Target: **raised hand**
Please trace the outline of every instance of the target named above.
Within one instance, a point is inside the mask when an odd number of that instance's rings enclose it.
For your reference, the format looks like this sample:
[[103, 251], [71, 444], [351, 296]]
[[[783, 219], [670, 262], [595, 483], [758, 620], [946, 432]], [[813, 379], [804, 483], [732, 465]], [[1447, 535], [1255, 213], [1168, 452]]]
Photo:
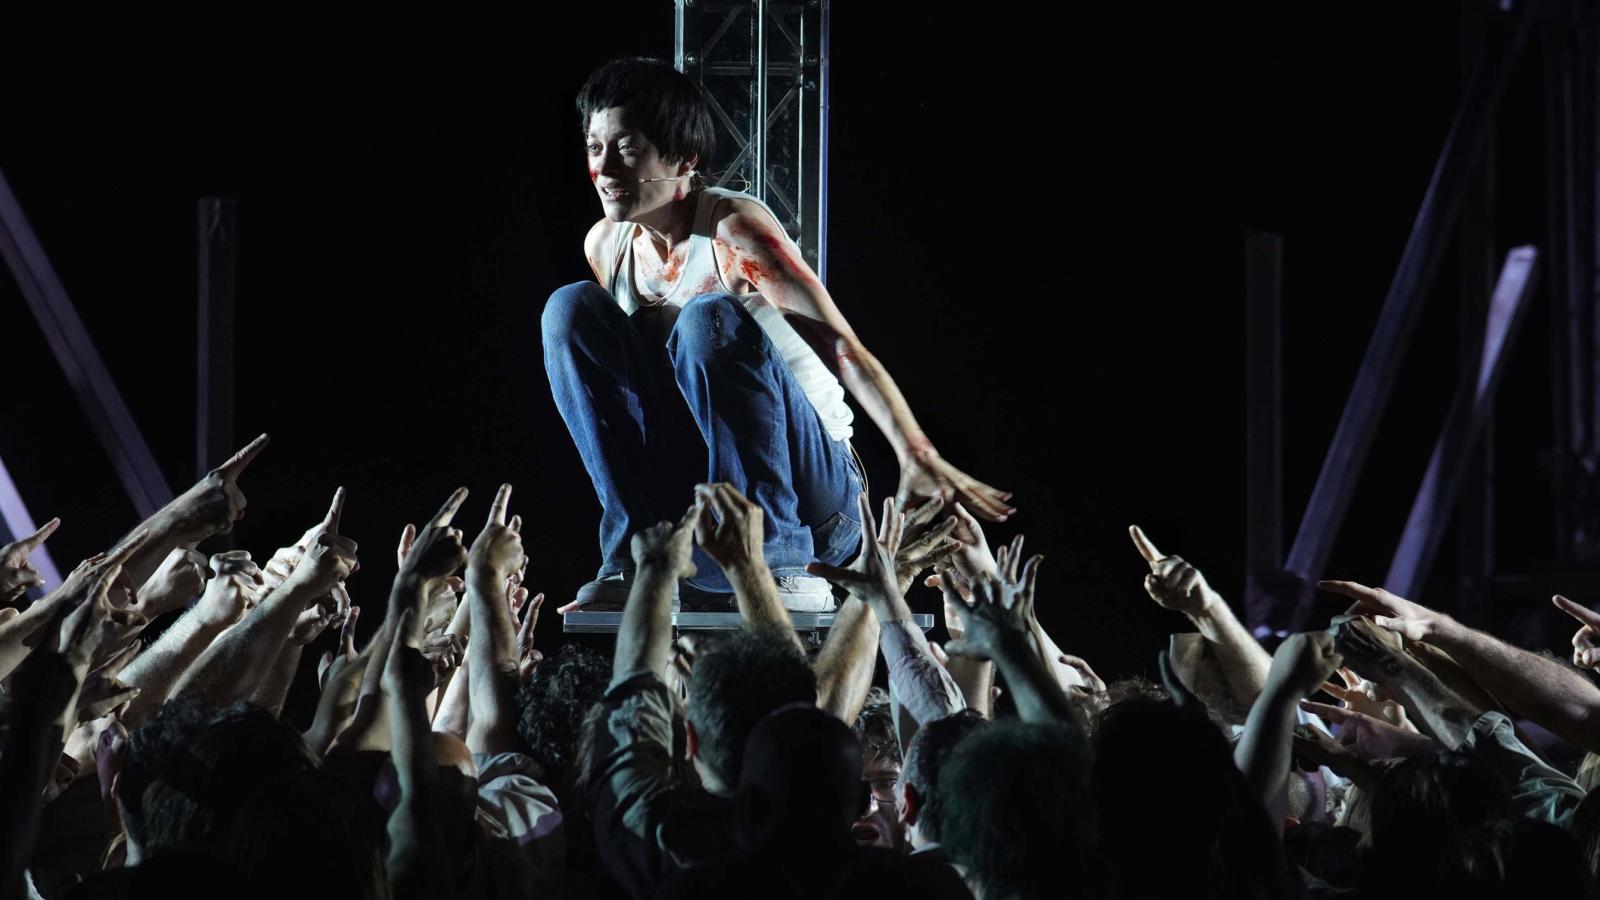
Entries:
[[855, 594], [887, 620], [894, 618], [890, 613], [896, 601], [902, 598], [896, 561], [904, 531], [905, 515], [896, 513], [895, 498], [886, 498], [883, 507], [884, 518], [881, 524], [873, 517], [869, 502], [864, 492], [858, 495], [858, 509], [865, 535], [872, 537], [863, 541], [860, 553], [849, 567], [839, 567], [817, 562], [808, 565], [807, 571]]
[[213, 555], [208, 562], [214, 575], [206, 584], [205, 589], [190, 615], [197, 615], [199, 624], [220, 630], [239, 622], [257, 601], [263, 580], [261, 572], [250, 559], [248, 551], [236, 550]]
[[695, 542], [725, 571], [736, 571], [757, 564], [763, 565], [764, 511], [730, 484], [724, 482], [695, 485], [694, 496], [698, 512], [694, 525]]
[[1268, 677], [1269, 688], [1275, 685], [1300, 697], [1308, 696], [1323, 687], [1329, 676], [1340, 667], [1342, 659], [1335, 645], [1335, 638], [1326, 632], [1295, 633], [1282, 643], [1274, 655]]
[[526, 588], [518, 586], [513, 590], [524, 595], [521, 611], [522, 619], [519, 625], [517, 638], [518, 644], [519, 674], [521, 679], [525, 681], [531, 675], [543, 658], [540, 652], [534, 645], [534, 637], [540, 609], [545, 599], [545, 595], [540, 593], [528, 598]]
[[693, 577], [697, 571], [691, 560], [691, 554], [696, 525], [703, 515], [703, 503], [698, 499], [677, 524], [662, 522], [637, 532], [631, 540], [630, 549], [636, 565], [641, 569], [650, 566], [662, 569], [679, 579]]
[[207, 557], [193, 550], [178, 546], [171, 551], [157, 569], [136, 592], [139, 613], [152, 620], [167, 613], [181, 608], [201, 593], [206, 581]]
[[474, 542], [469, 553], [468, 564], [470, 569], [492, 573], [497, 584], [512, 578], [519, 578], [527, 561], [519, 533], [511, 529], [506, 521], [512, 488], [511, 484], [502, 484], [496, 494], [485, 526]]
[[1299, 706], [1306, 711], [1321, 717], [1338, 729], [1338, 743], [1363, 761], [1400, 758], [1434, 752], [1442, 749], [1441, 745], [1432, 739], [1353, 710], [1309, 701], [1302, 701]]
[[920, 574], [928, 569], [948, 565], [965, 547], [956, 534], [963, 523], [952, 515], [938, 521], [938, 513], [946, 506], [942, 497], [933, 497], [906, 511], [901, 544], [896, 554], [895, 561], [899, 590], [902, 597]]
[[1013, 496], [1010, 492], [1000, 491], [969, 476], [945, 460], [929, 446], [908, 455], [902, 464], [900, 481], [896, 496], [899, 508], [907, 508], [920, 499], [938, 496], [948, 502], [959, 502], [968, 505], [980, 516], [990, 521], [1003, 522], [1017, 510], [1006, 502]]
[[1338, 671], [1344, 687], [1330, 682], [1322, 685], [1321, 690], [1342, 701], [1345, 708], [1373, 717], [1392, 725], [1416, 732], [1416, 728], [1408, 719], [1403, 706], [1392, 698], [1380, 696], [1381, 687], [1378, 683], [1365, 679], [1347, 667], [1340, 667]]
[[1600, 666], [1600, 615], [1579, 604], [1561, 595], [1556, 595], [1552, 599], [1555, 606], [1570, 615], [1580, 623], [1580, 627], [1572, 636], [1572, 661], [1574, 666], [1584, 669], [1594, 669]]
[[1136, 524], [1128, 528], [1134, 544], [1151, 569], [1144, 581], [1145, 588], [1155, 602], [1164, 608], [1194, 616], [1202, 615], [1212, 604], [1222, 602], [1221, 598], [1208, 584], [1200, 571], [1180, 557], [1163, 555]]
[[110, 659], [89, 672], [81, 688], [78, 706], [78, 717], [80, 722], [87, 722], [105, 716], [138, 696], [141, 688], [125, 685], [117, 679], [124, 668], [137, 656], [142, 645], [140, 641], [135, 641], [122, 650], [112, 655]]
[[290, 576], [301, 561], [305, 553], [324, 533], [337, 532], [346, 498], [346, 490], [340, 486], [335, 493], [329, 509], [324, 518], [308, 529], [290, 546], [279, 548], [269, 560], [263, 572], [263, 583], [268, 590], [273, 590]]
[[10, 604], [20, 599], [28, 589], [43, 586], [43, 576], [29, 563], [28, 556], [40, 547], [59, 527], [61, 520], [54, 517], [32, 534], [0, 547], [0, 604]]
[[191, 540], [201, 540], [212, 535], [229, 533], [236, 522], [244, 518], [247, 502], [237, 482], [247, 467], [269, 442], [268, 435], [262, 434], [208, 474], [174, 501], [172, 508], [178, 516]]
[[1365, 678], [1381, 682], [1399, 673], [1404, 666], [1403, 651], [1393, 647], [1381, 637], [1376, 625], [1361, 616], [1336, 617], [1332, 630], [1336, 633], [1336, 648], [1348, 662], [1351, 668]]
[[1028, 647], [1031, 643], [1028, 623], [1034, 602], [1034, 593], [1041, 556], [1033, 556], [1018, 572], [1008, 568], [995, 575], [981, 577], [972, 582], [972, 600], [970, 604], [961, 601], [953, 585], [947, 583], [942, 589], [946, 592], [946, 600], [953, 605], [962, 623], [963, 638], [946, 642], [944, 649], [948, 655], [963, 655], [983, 659], [994, 659], [1019, 647]]
[[468, 560], [468, 554], [462, 540], [463, 534], [460, 529], [452, 527], [453, 518], [468, 496], [468, 488], [462, 487], [453, 492], [439, 511], [416, 536], [401, 564], [399, 577], [415, 577], [427, 582], [444, 579], [456, 573]]
[[1382, 588], [1373, 588], [1354, 582], [1325, 580], [1317, 582], [1319, 589], [1351, 598], [1357, 602], [1348, 610], [1349, 615], [1370, 615], [1374, 623], [1413, 641], [1426, 641], [1447, 624], [1449, 618], [1440, 613], [1396, 595]]

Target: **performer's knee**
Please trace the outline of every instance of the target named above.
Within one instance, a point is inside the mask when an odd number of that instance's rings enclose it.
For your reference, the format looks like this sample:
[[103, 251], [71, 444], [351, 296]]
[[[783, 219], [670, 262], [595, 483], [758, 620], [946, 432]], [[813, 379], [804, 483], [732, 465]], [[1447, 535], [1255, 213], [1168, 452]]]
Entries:
[[725, 293], [714, 293], [696, 296], [686, 303], [677, 317], [669, 343], [669, 347], [675, 359], [706, 357], [731, 343], [746, 340], [761, 340], [762, 332], [734, 295]]
[[582, 281], [561, 287], [550, 296], [544, 307], [541, 317], [541, 338], [546, 347], [569, 341], [578, 320], [594, 314], [605, 304], [614, 302], [604, 288], [592, 281]]

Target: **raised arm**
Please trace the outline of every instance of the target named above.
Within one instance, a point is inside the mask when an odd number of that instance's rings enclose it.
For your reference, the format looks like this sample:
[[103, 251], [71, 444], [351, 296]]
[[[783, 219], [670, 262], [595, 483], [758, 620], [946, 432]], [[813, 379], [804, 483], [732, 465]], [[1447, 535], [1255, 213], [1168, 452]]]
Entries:
[[1152, 572], [1145, 577], [1145, 589], [1159, 606], [1185, 614], [1213, 648], [1236, 703], [1243, 707], [1250, 707], [1264, 686], [1271, 663], [1271, 658], [1233, 613], [1226, 600], [1211, 587], [1199, 570], [1179, 557], [1163, 555], [1136, 524], [1129, 529], [1133, 542]]
[[1035, 556], [1025, 564], [1015, 581], [1005, 573], [978, 578], [972, 585], [973, 600], [970, 604], [962, 600], [948, 580], [941, 588], [960, 616], [965, 634], [962, 640], [948, 643], [945, 651], [952, 656], [966, 655], [993, 660], [1007, 683], [1021, 719], [1032, 722], [1059, 722], [1083, 731], [1084, 725], [1077, 709], [1061, 688], [1048, 665], [1035, 648], [1028, 632], [1027, 620], [1034, 597], [1039, 556]]
[[133, 533], [146, 532], [149, 536], [124, 569], [134, 585], [143, 585], [173, 550], [180, 547], [190, 548], [209, 537], [230, 532], [234, 523], [245, 516], [247, 500], [238, 486], [238, 480], [247, 467], [269, 442], [268, 435], [262, 434], [156, 513]]
[[1341, 663], [1332, 634], [1317, 632], [1291, 635], [1274, 654], [1265, 686], [1252, 707], [1234, 753], [1235, 763], [1256, 795], [1263, 803], [1280, 829], [1287, 809], [1286, 786], [1292, 757], [1294, 729], [1298, 704], [1305, 697], [1317, 691]]
[[[1380, 589], [1343, 581], [1327, 581], [1319, 586], [1358, 601], [1352, 611], [1372, 614], [1374, 623], [1413, 641], [1422, 641], [1444, 650], [1500, 703], [1578, 746], [1600, 752], [1600, 689], [1585, 675], [1557, 661], [1507, 643], [1483, 631], [1466, 626], [1451, 617]], [[1600, 617], [1562, 597], [1555, 604], [1587, 626]]]
[[[902, 581], [896, 562], [901, 547], [906, 516], [897, 512], [893, 498], [885, 499], [881, 526], [874, 518], [865, 494], [858, 497], [859, 512], [867, 539], [863, 543], [861, 555], [850, 569], [815, 563], [809, 567], [813, 573], [824, 576], [866, 603], [880, 623], [880, 647], [887, 662], [891, 697], [913, 720], [897, 733], [903, 747], [909, 744], [912, 728], [951, 715], [965, 707], [965, 699], [947, 671], [934, 660], [927, 641], [914, 622], [903, 595]], [[913, 571], [904, 581], [909, 582], [917, 574]]]
[[307, 551], [294, 572], [241, 621], [216, 640], [183, 675], [173, 690], [174, 697], [193, 693], [219, 706], [249, 698], [276, 660], [303, 612], [315, 601], [328, 594], [335, 583], [347, 577], [356, 564], [356, 543], [337, 534], [342, 498], [342, 489], [328, 515], [326, 529]]
[[1465, 741], [1474, 723], [1485, 710], [1475, 707], [1451, 690], [1431, 671], [1403, 651], [1392, 647], [1378, 638], [1377, 626], [1364, 617], [1352, 616], [1336, 625], [1336, 646], [1348, 666], [1363, 677], [1383, 685], [1404, 705], [1420, 729], [1438, 740], [1448, 749], [1456, 749]]
[[679, 579], [694, 576], [695, 568], [690, 559], [695, 523], [702, 514], [699, 499], [676, 525], [662, 522], [638, 532], [632, 539], [631, 548], [636, 567], [636, 576], [620, 623], [613, 663], [613, 686], [642, 670], [664, 679], [671, 660], [671, 600], [673, 587]]
[[514, 749], [516, 716], [514, 700], [519, 678], [516, 630], [507, 601], [508, 587], [526, 562], [520, 535], [508, 525], [506, 515], [512, 486], [503, 483], [493, 501], [487, 523], [470, 550], [467, 565], [467, 601], [471, 607], [474, 635], [467, 647], [467, 668], [469, 675], [470, 723], [465, 742], [474, 753], [499, 753]]
[[836, 371], [845, 387], [887, 438], [899, 459], [901, 474], [898, 496], [904, 507], [911, 499], [938, 495], [950, 500], [960, 499], [985, 518], [1000, 522], [1016, 510], [1007, 503], [1012, 495], [979, 482], [943, 459], [916, 421], [902, 393], [881, 363], [868, 351], [779, 224], [758, 204], [741, 198], [721, 201], [716, 214], [715, 248], [725, 282], [736, 290], [745, 284], [775, 306], [793, 323], [797, 319], [824, 362]]
[[722, 569], [733, 590], [742, 621], [747, 629], [768, 630], [789, 635], [797, 649], [803, 649], [777, 591], [776, 583], [763, 556], [764, 512], [760, 506], [751, 502], [730, 483], [696, 485], [695, 498], [699, 512], [694, 525], [695, 541]]
[[396, 897], [439, 897], [452, 895], [451, 867], [438, 814], [437, 769], [424, 698], [432, 682], [431, 667], [417, 649], [406, 641], [406, 634], [420, 628], [415, 610], [407, 609], [396, 624], [392, 645], [386, 657], [380, 684], [386, 699], [391, 754], [399, 787], [400, 798], [387, 823], [389, 846], [387, 865], [391, 894]]

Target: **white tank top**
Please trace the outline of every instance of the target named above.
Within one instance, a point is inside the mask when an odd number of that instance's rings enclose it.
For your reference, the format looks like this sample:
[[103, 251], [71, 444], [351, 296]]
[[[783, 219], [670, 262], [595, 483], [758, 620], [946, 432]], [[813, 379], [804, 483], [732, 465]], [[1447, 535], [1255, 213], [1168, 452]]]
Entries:
[[[642, 295], [632, 284], [634, 226], [619, 228], [614, 250], [609, 291], [628, 316], [641, 308], [668, 305], [680, 308], [695, 296], [708, 293], [732, 293], [717, 266], [713, 247], [714, 231], [711, 220], [718, 199], [735, 198], [756, 202], [772, 216], [771, 208], [751, 195], [719, 188], [705, 188], [695, 193], [697, 206], [688, 249], [679, 276], [663, 299]], [[758, 293], [734, 295], [763, 330], [804, 391], [832, 440], [847, 440], [853, 435], [853, 413], [846, 401], [843, 386], [776, 306], [768, 302]], [[797, 258], [800, 249], [785, 235]]]

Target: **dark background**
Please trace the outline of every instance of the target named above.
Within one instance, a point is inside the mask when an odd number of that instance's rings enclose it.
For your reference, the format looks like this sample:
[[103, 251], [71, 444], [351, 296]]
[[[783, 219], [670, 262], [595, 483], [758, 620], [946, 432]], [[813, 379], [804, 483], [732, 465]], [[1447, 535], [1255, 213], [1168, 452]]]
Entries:
[[[1286, 237], [1286, 520], [1297, 524], [1459, 96], [1462, 4], [1292, 5], [973, 14], [970, 7], [835, 2], [833, 15], [830, 292], [896, 379], [937, 447], [969, 473], [1016, 493], [1017, 517], [990, 532], [995, 543], [1021, 532], [1042, 553], [1040, 615], [1065, 649], [1087, 656], [1106, 677], [1150, 669], [1163, 635], [1185, 624], [1148, 601], [1126, 525], [1140, 522], [1161, 547], [1197, 562], [1226, 596], [1239, 597], [1243, 562], [1243, 235], [1252, 226]], [[469, 536], [499, 481], [512, 481], [532, 557], [529, 580], [557, 605], [594, 574], [598, 503], [550, 398], [539, 349], [539, 310], [552, 288], [589, 276], [580, 241], [600, 210], [584, 178], [573, 96], [589, 70], [615, 55], [672, 53], [672, 3], [649, 0], [503, 19], [207, 24], [201, 37], [144, 28], [91, 39], [65, 25], [0, 32], [7, 100], [0, 118], [0, 162], [175, 491], [194, 481], [195, 201], [208, 194], [239, 199], [237, 443], [269, 431], [273, 442], [241, 482], [252, 503], [237, 538], [261, 560], [319, 519], [336, 484], [349, 487], [344, 531], [359, 541], [365, 565], [350, 587], [375, 628], [401, 525], [426, 518], [458, 483], [470, 485]], [[65, 519], [49, 547], [63, 569], [130, 529], [135, 517], [11, 278], [0, 286], [7, 377], [0, 395], [0, 452], [37, 519]], [[1381, 582], [1458, 371], [1456, 260], [1446, 258], [1329, 573]], [[1540, 456], [1550, 443], [1549, 295], [1543, 283], [1509, 364], [1496, 423], [1500, 570], [1539, 572], [1552, 552], [1550, 487]], [[1499, 248], [1544, 241], [1541, 70], [1533, 43], [1499, 116]], [[1496, 617], [1544, 626], [1558, 649], [1569, 626], [1530, 585], [1497, 591]], [[868, 419], [857, 419], [876, 499], [895, 484], [893, 456]], [[1425, 601], [1451, 608], [1449, 538]], [[548, 613], [539, 626], [544, 647], [559, 642], [559, 617]], [[935, 593], [917, 587], [912, 604], [934, 611]]]

